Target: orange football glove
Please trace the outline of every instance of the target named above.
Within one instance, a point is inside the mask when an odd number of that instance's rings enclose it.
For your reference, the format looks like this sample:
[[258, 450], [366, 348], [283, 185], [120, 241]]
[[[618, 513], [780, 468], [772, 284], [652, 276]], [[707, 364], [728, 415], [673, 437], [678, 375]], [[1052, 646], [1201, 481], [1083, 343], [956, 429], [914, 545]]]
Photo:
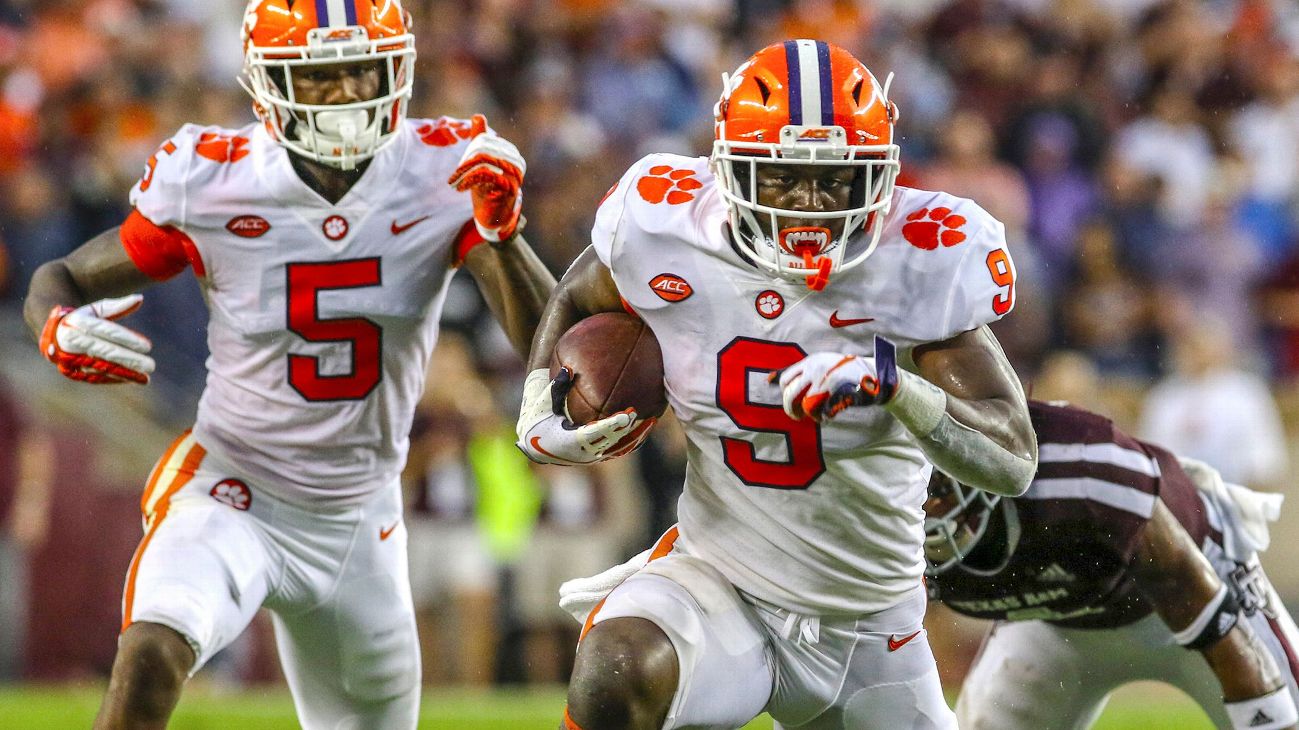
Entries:
[[526, 169], [526, 163], [516, 146], [487, 129], [485, 117], [476, 113], [472, 119], [471, 134], [472, 138], [461, 159], [460, 164], [447, 181], [459, 192], [470, 191], [473, 202], [473, 217], [477, 230], [484, 239], [493, 243], [507, 241], [518, 232], [522, 201], [521, 189]]
[[69, 379], [98, 384], [111, 384], [127, 382], [147, 384], [155, 366], [154, 359], [147, 355], [152, 346], [148, 338], [113, 321], [128, 315], [141, 307], [142, 295], [134, 294], [125, 297], [102, 300], [76, 308], [55, 306], [52, 310], [40, 336], [40, 348], [43, 355], [58, 367], [59, 371]]

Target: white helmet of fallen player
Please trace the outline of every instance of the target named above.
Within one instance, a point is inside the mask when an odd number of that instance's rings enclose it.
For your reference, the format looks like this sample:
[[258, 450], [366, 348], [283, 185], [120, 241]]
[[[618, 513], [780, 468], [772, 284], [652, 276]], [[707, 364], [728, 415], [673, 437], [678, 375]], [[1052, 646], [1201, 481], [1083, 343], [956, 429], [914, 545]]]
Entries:
[[[992, 493], [965, 485], [935, 469], [929, 484], [929, 496], [924, 505], [925, 550], [928, 576], [939, 575], [964, 561], [977, 547], [987, 533], [995, 515], [999, 512], [1006, 518], [1006, 549], [1002, 556], [1008, 559], [1018, 542], [1020, 533], [1018, 516], [1011, 503], [1006, 504], [1011, 508], [998, 510], [1002, 497]], [[988, 573], [994, 573], [1002, 566], [988, 566]], [[981, 569], [967, 565], [967, 569], [977, 573]]]
[[[239, 81], [253, 98], [257, 114], [276, 141], [298, 155], [342, 169], [353, 169], [394, 139], [405, 117], [412, 87], [412, 74], [415, 55], [414, 38], [409, 32], [410, 18], [398, 0], [249, 0], [243, 25], [244, 67]], [[375, 93], [369, 98], [339, 103], [307, 103], [296, 97], [294, 79], [344, 64], [373, 64], [380, 80]]]

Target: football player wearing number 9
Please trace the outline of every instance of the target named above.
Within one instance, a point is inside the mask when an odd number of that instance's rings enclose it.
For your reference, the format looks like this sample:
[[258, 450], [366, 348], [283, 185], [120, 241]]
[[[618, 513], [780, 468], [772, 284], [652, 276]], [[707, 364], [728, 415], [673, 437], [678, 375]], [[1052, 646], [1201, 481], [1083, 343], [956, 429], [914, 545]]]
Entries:
[[650, 326], [661, 344], [668, 398], [688, 436], [688, 466], [679, 523], [650, 553], [650, 560], [587, 615], [563, 722], [568, 729], [740, 727], [765, 709], [785, 728], [954, 728], [923, 631], [923, 503], [932, 462], [957, 472], [969, 484], [1016, 495], [1027, 486], [1036, 466], [1036, 449], [1023, 393], [987, 325], [1014, 305], [1013, 273], [1001, 225], [970, 200], [897, 186], [896, 107], [873, 75], [847, 51], [819, 41], [798, 39], [764, 48], [727, 77], [716, 111], [716, 140], [711, 160], [655, 153], [631, 167], [599, 207], [591, 242], [558, 286], [534, 341], [518, 430], [520, 448], [539, 461], [588, 464], [624, 448], [637, 423], [633, 412], [575, 429], [551, 408], [555, 387], [544, 370], [559, 335], [586, 315], [629, 308]]
[[208, 376], [194, 427], [168, 450], [150, 475], [142, 501], [145, 534], [127, 570], [118, 653], [96, 727], [163, 727], [187, 677], [236, 637], [262, 605], [272, 610], [282, 663], [304, 728], [415, 728], [418, 708], [420, 666], [408, 577], [398, 477], [405, 460], [414, 405], [421, 392], [449, 279], [460, 265], [468, 269], [516, 347], [525, 353], [553, 281], [519, 234], [524, 161], [512, 144], [493, 133], [482, 120], [406, 120], [415, 52], [409, 17], [397, 0], [252, 0], [244, 17], [244, 78], [261, 123], [234, 130], [186, 124], [159, 149], [130, 195], [134, 209], [125, 222], [35, 273], [24, 312], [44, 354], [69, 378], [94, 383], [147, 383], [154, 366], [148, 341], [118, 322], [143, 301], [138, 291], [190, 268], [200, 282], [210, 310]]

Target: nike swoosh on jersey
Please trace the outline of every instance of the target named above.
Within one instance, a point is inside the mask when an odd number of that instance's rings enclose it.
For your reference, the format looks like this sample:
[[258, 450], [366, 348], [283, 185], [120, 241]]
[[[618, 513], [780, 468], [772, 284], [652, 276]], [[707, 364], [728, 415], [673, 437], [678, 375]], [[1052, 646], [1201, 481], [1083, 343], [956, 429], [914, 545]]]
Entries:
[[830, 315], [829, 322], [832, 328], [839, 328], [859, 324], [871, 322], [876, 319], [872, 317], [860, 318], [842, 319], [838, 317], [837, 309]]
[[397, 527], [400, 523], [400, 520], [385, 530], [381, 525], [379, 532], [380, 541], [386, 541]]
[[427, 215], [411, 221], [408, 223], [401, 225], [394, 219], [390, 228], [392, 235], [397, 235], [422, 222], [428, 219], [431, 215]]
[[887, 643], [889, 652], [893, 652], [896, 651], [908, 643], [922, 632], [918, 630], [898, 640], [891, 634]]

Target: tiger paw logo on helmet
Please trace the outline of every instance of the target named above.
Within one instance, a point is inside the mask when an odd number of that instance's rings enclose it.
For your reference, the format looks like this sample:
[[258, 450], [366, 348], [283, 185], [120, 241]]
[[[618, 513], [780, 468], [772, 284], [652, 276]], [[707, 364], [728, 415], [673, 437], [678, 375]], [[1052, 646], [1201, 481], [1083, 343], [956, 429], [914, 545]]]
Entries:
[[922, 208], [911, 213], [906, 218], [909, 222], [902, 227], [902, 234], [907, 241], [918, 248], [925, 250], [934, 250], [941, 244], [945, 247], [954, 246], [966, 240], [966, 234], [959, 230], [967, 221], [964, 217], [953, 213], [948, 207], [938, 207], [933, 209]]
[[695, 196], [690, 192], [704, 186], [695, 176], [695, 171], [688, 169], [675, 169], [667, 165], [659, 165], [650, 168], [647, 175], [637, 181], [637, 190], [643, 199], [652, 204], [657, 204], [665, 201], [672, 206], [692, 201]]

